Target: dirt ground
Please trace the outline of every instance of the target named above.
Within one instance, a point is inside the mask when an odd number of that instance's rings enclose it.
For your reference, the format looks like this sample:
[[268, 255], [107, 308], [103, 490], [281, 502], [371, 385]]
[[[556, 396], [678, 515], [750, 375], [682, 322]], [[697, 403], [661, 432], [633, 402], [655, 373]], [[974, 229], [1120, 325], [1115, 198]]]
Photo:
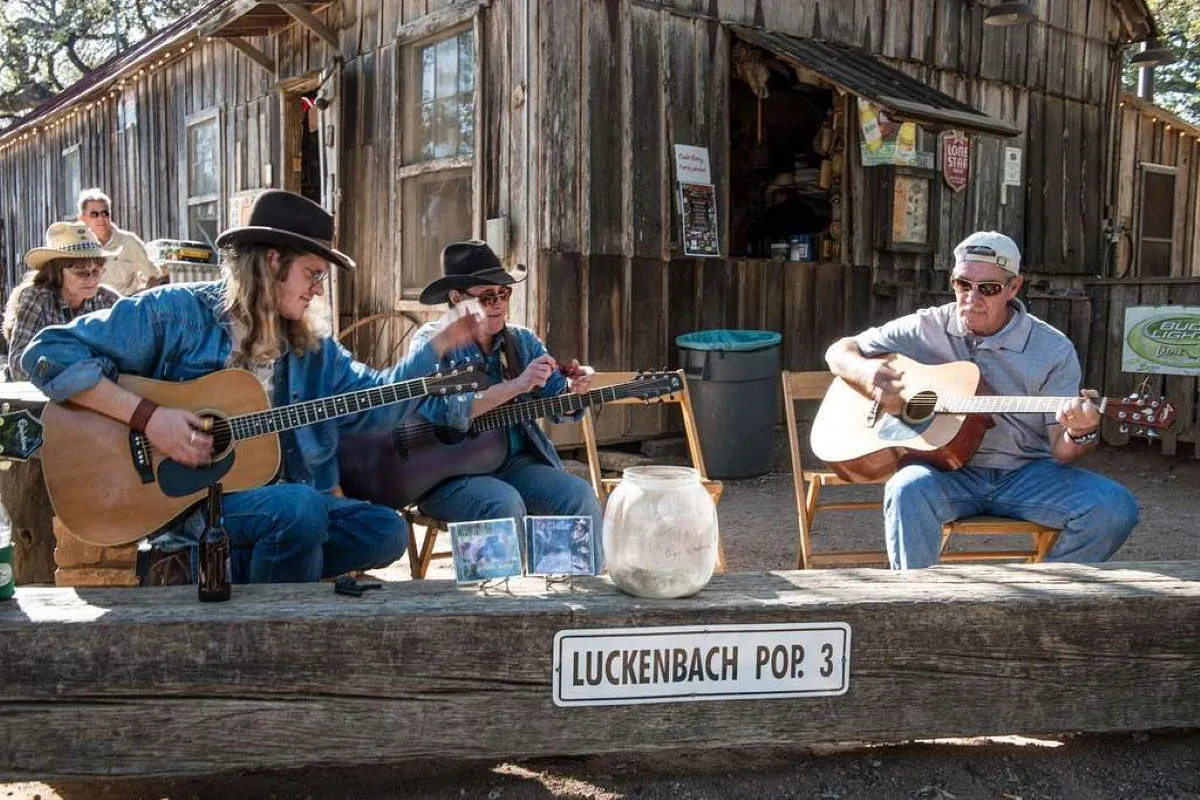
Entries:
[[[830, 748], [758, 748], [484, 764], [427, 764], [401, 767], [313, 768], [282, 772], [227, 774], [200, 778], [0, 784], [0, 798], [54, 800], [126, 798], [364, 798], [485, 798], [489, 800], [540, 800], [544, 798], [714, 798], [812, 798], [819, 800], [862, 798], [912, 798], [923, 800], [1094, 798], [1200, 798], [1200, 731], [1027, 739], [1019, 737], [898, 743], [886, 746], [847, 745]], [[1200, 461], [1187, 454], [1164, 457], [1154, 445], [1136, 441], [1124, 448], [1102, 448], [1083, 465], [1121, 481], [1134, 491], [1142, 505], [1142, 522], [1116, 558], [1123, 561], [1200, 559]], [[730, 571], [783, 569], [794, 566], [797, 527], [786, 448], [780, 442], [774, 472], [758, 478], [728, 482], [719, 513]], [[814, 529], [815, 544], [836, 539], [842, 547], [880, 547], [882, 539], [878, 512], [830, 512]], [[436, 561], [429, 578], [453, 579], [448, 561]], [[401, 562], [380, 574], [389, 579], [407, 579], [407, 563]], [[868, 498], [878, 489], [852, 487], [848, 494]]]

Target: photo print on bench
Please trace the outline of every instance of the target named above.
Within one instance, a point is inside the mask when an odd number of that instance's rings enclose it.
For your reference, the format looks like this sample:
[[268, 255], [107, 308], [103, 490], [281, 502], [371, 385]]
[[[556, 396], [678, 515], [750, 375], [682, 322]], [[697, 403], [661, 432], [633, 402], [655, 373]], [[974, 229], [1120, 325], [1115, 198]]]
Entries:
[[551, 576], [595, 575], [597, 570], [595, 544], [591, 518], [586, 516], [527, 516], [526, 521], [529, 574]]
[[451, 536], [456, 582], [463, 584], [522, 575], [522, 562], [521, 551], [514, 518], [493, 520], [453, 522], [448, 525]]

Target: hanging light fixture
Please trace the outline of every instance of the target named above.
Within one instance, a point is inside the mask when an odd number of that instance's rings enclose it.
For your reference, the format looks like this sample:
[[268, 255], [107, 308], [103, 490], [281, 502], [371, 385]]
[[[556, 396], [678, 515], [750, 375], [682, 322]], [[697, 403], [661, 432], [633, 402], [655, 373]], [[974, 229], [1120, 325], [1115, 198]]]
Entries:
[[1163, 45], [1157, 35], [1147, 39], [1142, 50], [1130, 59], [1130, 65], [1137, 67], [1153, 67], [1172, 63], [1176, 61], [1175, 55], [1171, 48]]
[[1036, 20], [1037, 18], [1030, 4], [1026, 2], [1000, 2], [988, 8], [983, 20], [984, 24], [994, 26], [1007, 26], [1027, 24]]

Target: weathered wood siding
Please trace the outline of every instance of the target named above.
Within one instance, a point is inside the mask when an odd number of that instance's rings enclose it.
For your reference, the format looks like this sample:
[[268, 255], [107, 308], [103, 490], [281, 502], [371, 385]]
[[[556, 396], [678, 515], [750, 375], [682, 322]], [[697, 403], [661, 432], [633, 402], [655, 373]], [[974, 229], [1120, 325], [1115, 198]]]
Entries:
[[1122, 229], [1115, 253], [1115, 276], [1137, 274], [1136, 245], [1141, 235], [1142, 206], [1139, 191], [1143, 163], [1175, 168], [1175, 189], [1172, 226], [1174, 239], [1170, 267], [1170, 276], [1200, 276], [1200, 139], [1199, 129], [1130, 94], [1122, 94], [1117, 118], [1116, 141], [1114, 221]]

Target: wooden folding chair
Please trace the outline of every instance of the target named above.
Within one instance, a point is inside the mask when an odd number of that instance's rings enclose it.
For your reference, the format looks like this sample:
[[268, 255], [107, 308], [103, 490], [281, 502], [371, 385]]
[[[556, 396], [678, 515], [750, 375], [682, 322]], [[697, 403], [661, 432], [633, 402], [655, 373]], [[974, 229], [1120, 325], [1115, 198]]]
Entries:
[[[449, 530], [447, 521], [438, 519], [421, 513], [416, 506], [409, 506], [399, 510], [409, 528], [409, 533], [407, 549], [410, 562], [410, 574], [413, 579], [424, 579], [431, 562], [436, 559], [445, 559], [452, 558], [452, 551], [436, 551], [436, 546], [439, 535]], [[416, 525], [424, 528], [424, 534], [419, 547], [417, 543]]]
[[[799, 537], [796, 563], [798, 570], [821, 566], [888, 565], [887, 550], [836, 550], [814, 551], [811, 541], [812, 521], [818, 511], [840, 511], [882, 508], [882, 500], [843, 502], [820, 502], [824, 487], [850, 484], [830, 470], [808, 470], [804, 469], [795, 404], [799, 401], [820, 401], [834, 378], [829, 371], [797, 372], [783, 371], [782, 381], [793, 476], [794, 494], [799, 524]], [[943, 524], [940, 562], [1023, 560], [1030, 563], [1042, 561], [1056, 540], [1060, 530], [1027, 521], [993, 516], [977, 516]], [[1030, 547], [996, 550], [946, 551], [951, 537], [957, 535], [1027, 535], [1030, 539]]]
[[[653, 401], [678, 404], [681, 412], [691, 464], [699, 472], [702, 483], [712, 498], [715, 505], [720, 503], [724, 485], [721, 481], [708, 478], [686, 379], [680, 370], [683, 389], [673, 394], [661, 396]], [[581, 421], [588, 461], [589, 476], [594, 490], [602, 507], [621, 478], [603, 478], [600, 464], [596, 433], [591, 409], [583, 414]], [[633, 372], [597, 372], [593, 378], [591, 385], [593, 389], [634, 380], [639, 373]], [[725, 558], [720, 538], [718, 538], [718, 550], [717, 571], [723, 573], [725, 569]], [[607, 405], [636, 405], [645, 404], [640, 398], [627, 398], [608, 403]]]

